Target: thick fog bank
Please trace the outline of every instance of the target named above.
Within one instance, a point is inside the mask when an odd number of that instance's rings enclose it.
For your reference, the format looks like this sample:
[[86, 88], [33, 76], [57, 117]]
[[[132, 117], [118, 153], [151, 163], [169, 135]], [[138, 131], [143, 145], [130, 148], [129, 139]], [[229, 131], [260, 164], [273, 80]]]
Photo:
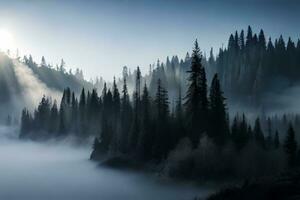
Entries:
[[86, 148], [76, 148], [70, 147], [67, 143], [53, 144], [40, 144], [27, 141], [20, 141], [15, 137], [7, 137], [15, 135], [8, 129], [0, 127], [0, 199], [13, 200], [78, 200], [91, 200], [95, 199], [108, 200], [141, 200], [139, 199], [148, 200], [158, 199], [165, 200], [192, 200], [195, 196], [204, 197], [211, 191], [206, 187], [201, 188], [189, 185], [163, 183], [154, 178], [145, 175], [121, 172], [97, 167], [96, 164], [88, 160], [90, 149]]

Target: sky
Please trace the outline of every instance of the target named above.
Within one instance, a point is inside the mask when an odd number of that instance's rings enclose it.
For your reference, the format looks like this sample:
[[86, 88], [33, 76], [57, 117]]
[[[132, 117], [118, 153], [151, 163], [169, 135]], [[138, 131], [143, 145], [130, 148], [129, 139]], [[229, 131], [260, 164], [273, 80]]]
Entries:
[[36, 61], [40, 62], [42, 56], [45, 56], [47, 62], [55, 65], [60, 62], [61, 58], [65, 60], [67, 68], [81, 68], [84, 72], [86, 79], [94, 78], [97, 76], [101, 76], [108, 80], [121, 75], [122, 67], [126, 65], [132, 69], [140, 65], [143, 73], [148, 72], [149, 64], [154, 63], [158, 59], [165, 61], [167, 56], [177, 55], [181, 58], [185, 57], [186, 52], [191, 52], [195, 38], [197, 38], [202, 51], [208, 53], [212, 46], [216, 53], [219, 48], [226, 45], [230, 34], [236, 30], [247, 29], [248, 24], [252, 26], [253, 30], [258, 32], [262, 27], [268, 37], [279, 37], [281, 33], [285, 38], [291, 37], [295, 40], [300, 37], [300, 1], [294, 0], [181, 0], [113, 0], [109, 1], [97, 0], [12, 0], [8, 1], [0, 0], [0, 50], [9, 38], [11, 51], [18, 49], [21, 55], [31, 54]]

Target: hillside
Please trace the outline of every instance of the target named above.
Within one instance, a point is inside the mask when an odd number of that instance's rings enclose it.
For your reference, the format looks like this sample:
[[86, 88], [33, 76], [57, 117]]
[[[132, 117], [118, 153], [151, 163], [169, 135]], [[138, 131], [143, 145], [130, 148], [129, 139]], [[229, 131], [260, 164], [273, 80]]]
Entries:
[[[93, 84], [84, 80], [84, 79], [72, 74], [66, 72], [62, 70], [57, 70], [50, 66], [41, 66], [32, 61], [31, 56], [28, 60], [25, 56], [23, 60], [12, 58], [3, 53], [0, 53], [0, 89], [1, 93], [0, 100], [0, 117], [1, 121], [5, 120], [9, 116], [13, 119], [18, 120], [22, 109], [26, 107], [33, 109], [43, 95], [50, 96], [56, 100], [60, 100], [63, 89], [67, 86], [71, 88], [76, 92], [78, 92], [84, 87], [89, 89], [93, 88]], [[62, 65], [60, 69], [64, 69]]]

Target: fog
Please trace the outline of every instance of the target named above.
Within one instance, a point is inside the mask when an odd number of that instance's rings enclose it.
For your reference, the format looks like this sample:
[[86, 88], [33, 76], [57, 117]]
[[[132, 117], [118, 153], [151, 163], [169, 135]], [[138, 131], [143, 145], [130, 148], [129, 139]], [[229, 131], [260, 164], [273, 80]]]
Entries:
[[14, 60], [14, 63], [13, 68], [15, 72], [18, 81], [21, 87], [22, 96], [25, 102], [21, 102], [24, 103], [23, 107], [25, 106], [31, 110], [33, 110], [40, 101], [42, 96], [44, 95], [48, 97], [52, 97], [54, 99], [59, 100], [61, 97], [61, 92], [51, 88], [47, 87], [47, 85], [37, 78], [37, 77], [33, 72], [27, 65], [23, 64], [16, 60]]
[[90, 200], [96, 199], [107, 200], [132, 200], [136, 199], [151, 200], [155, 199], [170, 200], [179, 200], [192, 199], [196, 196], [203, 197], [207, 195], [210, 191], [209, 187], [198, 187], [188, 184], [177, 184], [164, 181], [153, 176], [129, 172], [123, 172], [100, 167], [95, 163], [88, 160], [90, 149], [86, 147], [72, 147], [69, 142], [51, 143], [44, 144], [18, 140], [14, 130], [8, 129], [4, 127], [0, 127], [0, 199], [13, 200], [53, 200], [66, 200], [70, 199], [75, 200], [81, 200], [85, 199]]

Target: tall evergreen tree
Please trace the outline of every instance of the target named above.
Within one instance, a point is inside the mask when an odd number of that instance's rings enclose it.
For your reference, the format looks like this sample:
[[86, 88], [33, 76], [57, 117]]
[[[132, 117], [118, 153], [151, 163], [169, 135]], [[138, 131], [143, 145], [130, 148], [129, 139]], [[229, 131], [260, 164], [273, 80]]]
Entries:
[[119, 115], [120, 109], [120, 95], [116, 82], [115, 78], [114, 76], [113, 87], [113, 99], [114, 109], [114, 113], [117, 117]]
[[156, 120], [155, 141], [154, 148], [153, 146], [153, 151], [154, 157], [158, 160], [160, 160], [166, 157], [169, 149], [170, 145], [168, 141], [170, 139], [169, 136], [169, 109], [168, 94], [166, 90], [162, 87], [160, 79], [158, 81], [157, 93], [155, 98], [156, 114], [155, 120]]
[[139, 67], [137, 67], [136, 74], [135, 88], [134, 97], [134, 116], [132, 128], [130, 139], [130, 148], [134, 151], [135, 151], [139, 140], [140, 135], [139, 135], [141, 130], [140, 129], [140, 93], [141, 77], [141, 73]]
[[248, 27], [247, 35], [246, 42], [246, 47], [248, 48], [252, 43], [253, 38], [252, 33], [252, 29], [249, 25]]
[[124, 78], [123, 88], [122, 92], [121, 105], [121, 128], [122, 126], [121, 133], [121, 139], [120, 143], [121, 147], [120, 146], [121, 152], [126, 153], [128, 149], [129, 135], [132, 119], [132, 108], [130, 104], [128, 91], [127, 86], [126, 78]]
[[221, 89], [220, 83], [217, 74], [215, 74], [212, 81], [210, 92], [210, 113], [209, 136], [213, 138], [217, 145], [223, 145], [228, 137], [228, 124], [226, 114], [226, 109], [225, 98], [223, 97], [223, 93]]
[[29, 135], [32, 128], [32, 117], [28, 110], [27, 109], [23, 109], [22, 112], [21, 119], [20, 134], [20, 138], [24, 138], [28, 135]]
[[259, 34], [259, 38], [258, 39], [259, 45], [262, 51], [263, 49], [263, 52], [266, 48], [266, 41], [263, 30], [261, 29]]
[[188, 123], [187, 125], [189, 129], [189, 135], [194, 147], [196, 147], [199, 141], [200, 136], [205, 130], [206, 132], [205, 125], [206, 127], [205, 118], [207, 118], [207, 113], [206, 111], [208, 106], [207, 95], [206, 80], [204, 67], [203, 67], [201, 62], [202, 58], [198, 44], [196, 39], [195, 45], [192, 56], [192, 61], [190, 70], [188, 71], [189, 75], [188, 79], [189, 83], [186, 96], [185, 98], [186, 100], [185, 104]]
[[151, 120], [151, 101], [146, 83], [143, 90], [143, 92], [141, 101], [142, 117], [142, 129], [141, 127], [142, 132], [140, 144], [140, 148], [142, 156], [143, 159], [147, 160], [151, 159], [152, 153], [152, 149], [154, 140], [153, 135], [153, 131]]
[[85, 134], [86, 126], [86, 98], [85, 89], [83, 88], [81, 92], [79, 103], [79, 130], [80, 128], [79, 133], [80, 131], [81, 135], [85, 135], [84, 132]]
[[253, 129], [254, 133], [254, 136], [257, 143], [264, 148], [265, 146], [265, 140], [263, 132], [262, 132], [260, 120], [258, 117], [255, 121], [254, 130]]

